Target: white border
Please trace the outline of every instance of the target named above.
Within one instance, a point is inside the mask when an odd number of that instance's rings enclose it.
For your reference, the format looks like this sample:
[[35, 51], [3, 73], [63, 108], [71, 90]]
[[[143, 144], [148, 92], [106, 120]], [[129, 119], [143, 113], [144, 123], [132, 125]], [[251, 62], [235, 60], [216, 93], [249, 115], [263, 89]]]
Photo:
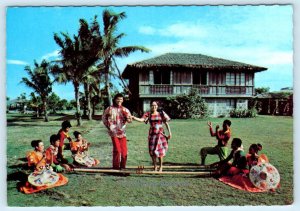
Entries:
[[[27, 0], [26, 2], [23, 0], [1, 0], [0, 5], [0, 88], [0, 139], [1, 143], [0, 152], [0, 166], [2, 167], [0, 175], [1, 179], [0, 188], [0, 209], [15, 210], [21, 209], [26, 210], [38, 210], [42, 209], [46, 211], [55, 209], [68, 210], [76, 210], [85, 209], [94, 210], [98, 209], [111, 210], [130, 210], [141, 210], [139, 209], [148, 210], [158, 209], [161, 210], [177, 210], [181, 209], [196, 210], [202, 209], [209, 210], [221, 210], [228, 211], [244, 209], [248, 210], [252, 209], [277, 210], [299, 210], [300, 205], [299, 198], [299, 155], [300, 144], [298, 139], [299, 135], [299, 109], [297, 109], [299, 101], [299, 91], [300, 87], [295, 82], [299, 80], [300, 62], [300, 58], [299, 54], [300, 46], [300, 1], [296, 0], [213, 0], [158, 0], [75, 0]], [[236, 4], [240, 5], [279, 4], [292, 4], [294, 9], [293, 18], [294, 16], [294, 187], [295, 191], [294, 198], [294, 202], [292, 206], [260, 206], [252, 207], [246, 206], [242, 207], [234, 206], [212, 207], [214, 206], [206, 207], [202, 206], [196, 207], [128, 207], [87, 207], [81, 208], [67, 207], [61, 208], [53, 207], [15, 208], [7, 207], [6, 184], [6, 108], [6, 56], [5, 58], [6, 50], [5, 45], [6, 33], [5, 25], [6, 15], [6, 6], [82, 6], [86, 5], [93, 6], [100, 5], [102, 6], [111, 5], [115, 6], [120, 5], [221, 5], [223, 4], [227, 5]]]

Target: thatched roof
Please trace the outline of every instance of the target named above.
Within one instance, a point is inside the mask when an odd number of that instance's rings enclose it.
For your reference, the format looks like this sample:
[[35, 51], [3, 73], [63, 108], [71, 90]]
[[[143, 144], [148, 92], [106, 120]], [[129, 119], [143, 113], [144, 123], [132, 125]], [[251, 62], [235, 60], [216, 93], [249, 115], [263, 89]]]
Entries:
[[232, 71], [238, 71], [257, 72], [267, 70], [267, 68], [252, 65], [234, 61], [226, 60], [227, 59], [217, 58], [200, 54], [176, 53], [167, 53], [160, 56], [127, 65], [122, 75], [125, 78], [129, 78], [130, 74], [138, 72], [140, 70], [169, 69], [173, 70], [176, 69], [192, 69], [201, 71], [206, 70], [227, 71], [231, 70]]

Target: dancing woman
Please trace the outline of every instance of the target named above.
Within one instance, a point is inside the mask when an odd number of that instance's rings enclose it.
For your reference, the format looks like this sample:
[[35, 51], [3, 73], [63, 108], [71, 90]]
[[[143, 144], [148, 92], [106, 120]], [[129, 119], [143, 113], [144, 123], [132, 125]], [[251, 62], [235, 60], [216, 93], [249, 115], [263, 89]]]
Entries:
[[[162, 173], [163, 166], [162, 168], [163, 158], [166, 154], [168, 147], [168, 141], [172, 136], [170, 127], [168, 123], [169, 120], [170, 122], [170, 117], [163, 111], [158, 111], [158, 102], [156, 101], [152, 101], [150, 105], [151, 105], [151, 107], [150, 112], [146, 112], [142, 117], [143, 118], [139, 118], [132, 116], [132, 119], [141, 122], [150, 123], [150, 126], [148, 138], [149, 153], [152, 159], [154, 170], [155, 171], [157, 170], [156, 165], [156, 158], [158, 158], [159, 162], [159, 167], [158, 171]], [[169, 137], [164, 134], [163, 124], [165, 124], [168, 131]]]

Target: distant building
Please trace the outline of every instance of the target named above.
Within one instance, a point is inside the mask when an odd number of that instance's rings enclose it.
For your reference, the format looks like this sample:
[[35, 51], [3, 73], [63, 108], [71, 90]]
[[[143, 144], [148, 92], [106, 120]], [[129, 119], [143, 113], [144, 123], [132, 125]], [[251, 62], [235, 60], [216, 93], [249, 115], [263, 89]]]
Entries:
[[124, 78], [129, 80], [129, 88], [132, 93], [129, 100], [135, 105], [134, 109], [138, 112], [142, 112], [148, 110], [151, 99], [158, 99], [162, 100], [170, 96], [174, 96], [185, 93], [188, 93], [191, 88], [196, 88], [201, 96], [207, 102], [209, 109], [210, 116], [228, 115], [229, 111], [235, 108], [239, 108], [248, 109], [248, 100], [254, 96], [254, 80], [256, 72], [267, 70], [267, 68], [247, 64], [208, 56], [200, 54], [174, 53], [168, 53], [160, 56], [127, 65], [122, 75]]
[[268, 115], [282, 115], [293, 116], [293, 88], [289, 87], [286, 88], [283, 88], [279, 91], [275, 92], [271, 92], [257, 95], [255, 98], [258, 104], [259, 110], [258, 108], [259, 114]]

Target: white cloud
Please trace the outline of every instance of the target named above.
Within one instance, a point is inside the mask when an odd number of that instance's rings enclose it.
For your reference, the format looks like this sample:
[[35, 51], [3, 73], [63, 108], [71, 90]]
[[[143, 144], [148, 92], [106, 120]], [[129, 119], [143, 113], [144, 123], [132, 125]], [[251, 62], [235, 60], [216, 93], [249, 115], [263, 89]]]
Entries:
[[151, 35], [155, 34], [156, 30], [156, 29], [150, 26], [144, 26], [140, 27], [138, 31], [140, 32], [138, 33], [146, 34], [147, 35]]
[[196, 38], [203, 37], [207, 35], [207, 30], [203, 27], [195, 23], [186, 22], [183, 22], [179, 23], [174, 23], [166, 27], [162, 28], [156, 28], [149, 26], [143, 26], [139, 28], [139, 32], [143, 34], [150, 35], [158, 35], [166, 37], [170, 37], [189, 38]]
[[41, 60], [45, 59], [46, 60], [47, 60], [53, 57], [55, 58], [59, 56], [59, 50], [56, 50], [52, 52], [45, 55], [41, 57]]
[[206, 29], [201, 26], [194, 23], [175, 23], [163, 29], [158, 29], [159, 33], [163, 36], [170, 36], [186, 38], [197, 38], [206, 36]]
[[24, 61], [18, 60], [7, 60], [7, 64], [19, 65], [23, 66], [28, 65], [28, 63]]

